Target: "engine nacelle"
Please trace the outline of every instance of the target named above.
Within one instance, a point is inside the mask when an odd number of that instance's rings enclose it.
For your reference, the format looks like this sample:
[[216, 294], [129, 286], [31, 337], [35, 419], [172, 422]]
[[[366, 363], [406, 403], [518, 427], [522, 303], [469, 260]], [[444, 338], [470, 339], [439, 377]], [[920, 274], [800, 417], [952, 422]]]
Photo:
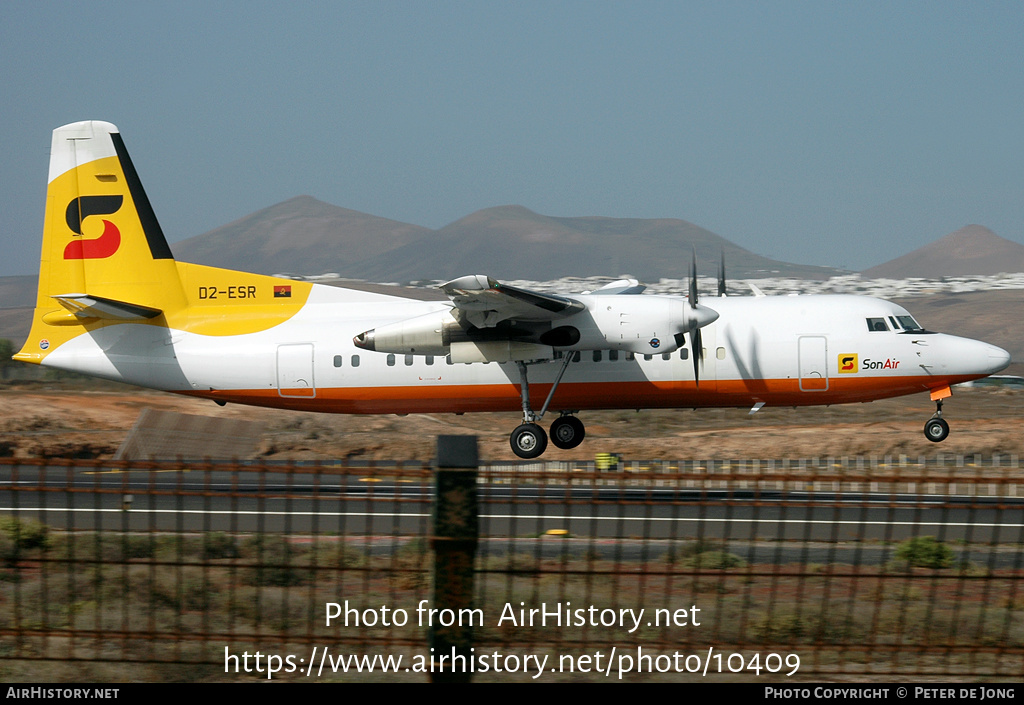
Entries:
[[471, 328], [467, 331], [453, 314], [453, 309], [446, 309], [384, 325], [360, 334], [352, 340], [361, 349], [385, 353], [427, 355], [456, 355], [453, 344], [464, 344], [457, 353], [460, 361], [503, 361], [511, 359], [544, 359], [552, 354], [552, 347], [567, 350], [615, 349], [640, 354], [671, 353], [684, 345], [686, 333], [709, 324], [718, 318], [718, 313], [704, 305], [691, 306], [685, 298], [667, 296], [644, 296], [603, 295], [586, 297], [587, 311], [565, 318], [552, 328], [541, 330], [521, 326], [504, 331], [498, 329], [482, 331]]
[[528, 342], [508, 341], [464, 341], [452, 343], [450, 355], [452, 363], [497, 362], [506, 362], [518, 360], [551, 360], [554, 356], [554, 350], [549, 346]]
[[446, 356], [450, 345], [452, 330], [462, 330], [450, 311], [447, 309], [378, 327], [360, 334], [352, 340], [357, 347], [367, 350], [386, 353]]
[[598, 345], [584, 337], [579, 347], [604, 347], [642, 354], [670, 353], [681, 347], [685, 341], [684, 334], [693, 329], [709, 324], [718, 318], [718, 313], [704, 306], [691, 307], [685, 299], [666, 296], [600, 296], [593, 299], [590, 306], [591, 316], [599, 331], [603, 345]]

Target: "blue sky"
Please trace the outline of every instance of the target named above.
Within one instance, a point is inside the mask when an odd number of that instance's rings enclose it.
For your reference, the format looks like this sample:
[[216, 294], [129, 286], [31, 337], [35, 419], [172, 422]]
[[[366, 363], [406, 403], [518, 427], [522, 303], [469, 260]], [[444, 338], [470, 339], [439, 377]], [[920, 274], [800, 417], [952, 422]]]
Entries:
[[0, 275], [32, 273], [37, 267], [51, 129], [81, 119], [105, 119], [119, 126], [171, 245], [298, 194], [309, 194], [334, 205], [437, 228], [481, 208], [514, 203], [553, 216], [676, 217], [694, 222], [757, 253], [795, 262], [861, 269], [897, 257], [970, 223], [983, 224], [1005, 238], [1024, 243], [1024, 7], [1020, 2], [514, 2], [252, 2], [99, 3], [6, 1], [0, 4], [0, 92], [3, 108]]

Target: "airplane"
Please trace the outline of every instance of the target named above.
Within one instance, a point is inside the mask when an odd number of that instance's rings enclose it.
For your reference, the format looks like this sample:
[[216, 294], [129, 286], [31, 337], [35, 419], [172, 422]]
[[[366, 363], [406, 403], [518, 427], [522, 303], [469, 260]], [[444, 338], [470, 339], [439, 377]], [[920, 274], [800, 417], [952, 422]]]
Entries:
[[636, 280], [619, 280], [587, 294], [553, 294], [507, 285], [484, 275], [467, 275], [439, 286], [449, 300], [428, 301], [175, 261], [117, 127], [107, 122], [83, 120], [53, 131], [38, 291], [31, 332], [16, 360], [226, 403], [350, 414], [522, 411], [522, 421], [509, 436], [512, 453], [525, 460], [540, 457], [549, 443], [541, 421], [550, 409], [558, 413], [549, 428], [551, 442], [562, 450], [578, 447], [587, 432], [577, 413], [593, 409], [737, 407], [828, 405], [928, 392], [937, 409], [923, 429], [928, 440], [940, 442], [950, 433], [941, 408], [953, 385], [1002, 371], [1011, 362], [1007, 351], [983, 342], [925, 330], [903, 307], [877, 298], [843, 295], [765, 296], [727, 296], [723, 260], [717, 298], [698, 300], [694, 251], [688, 295], [648, 295]]

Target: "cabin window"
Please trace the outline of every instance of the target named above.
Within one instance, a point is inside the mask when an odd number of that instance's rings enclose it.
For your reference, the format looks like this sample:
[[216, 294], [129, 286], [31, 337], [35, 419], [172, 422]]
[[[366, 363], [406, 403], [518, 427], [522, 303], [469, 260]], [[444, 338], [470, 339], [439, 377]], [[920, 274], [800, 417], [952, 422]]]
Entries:
[[387, 365], [390, 366], [395, 366], [396, 362], [396, 359], [394, 354], [388, 354], [387, 357]]
[[909, 316], [897, 316], [898, 320], [904, 329], [908, 331], [922, 331], [924, 330], [913, 317]]
[[625, 358], [628, 361], [632, 361], [636, 358], [633, 352], [627, 352]]
[[726, 351], [724, 347], [718, 347], [716, 350], [716, 356], [718, 360], [724, 360], [726, 356]]
[[681, 354], [679, 355], [681, 360], [687, 360], [689, 356], [688, 351], [686, 348], [681, 348], [679, 352]]
[[616, 350], [610, 350], [608, 353], [608, 357], [609, 361], [617, 361], [618, 359], [618, 351]]
[[592, 354], [592, 358], [594, 362], [600, 362], [602, 359], [602, 352], [599, 350], [595, 350]]
[[866, 318], [868, 329], [870, 332], [883, 331], [888, 331], [889, 329], [884, 318], [879, 317], [879, 318]]
[[404, 356], [404, 361], [406, 366], [412, 366], [414, 361], [414, 356], [410, 354], [408, 354]]
[[448, 365], [452, 365], [454, 364], [451, 358], [451, 357], [450, 353], [449, 355], [446, 355], [446, 364]]
[[649, 354], [644, 354], [644, 356], [643, 356], [645, 361], [650, 361], [653, 359], [653, 355]]
[[340, 355], [335, 355], [333, 359], [333, 363], [334, 367], [338, 368], [342, 367], [343, 357]]
[[661, 357], [662, 357], [663, 360], [667, 361], [671, 359], [671, 353], [663, 353]]
[[351, 360], [351, 366], [354, 367], [359, 367], [360, 363], [360, 359], [359, 355], [352, 355]]
[[427, 355], [425, 358], [425, 362], [427, 366], [435, 364], [434, 363], [434, 356], [432, 355]]
[[581, 351], [577, 351], [573, 353], [573, 362], [576, 363], [580, 362], [581, 358]]

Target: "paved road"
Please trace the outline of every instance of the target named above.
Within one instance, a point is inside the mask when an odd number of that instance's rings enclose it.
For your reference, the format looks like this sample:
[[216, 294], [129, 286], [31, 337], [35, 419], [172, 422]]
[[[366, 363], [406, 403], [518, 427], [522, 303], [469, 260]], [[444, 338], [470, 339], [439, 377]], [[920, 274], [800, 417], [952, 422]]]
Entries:
[[[824, 552], [855, 550], [847, 542], [888, 542], [926, 534], [946, 541], [1020, 548], [1024, 543], [1024, 499], [1012, 498], [920, 494], [751, 491], [648, 487], [544, 487], [528, 484], [479, 485], [481, 536], [498, 540], [530, 538], [561, 530], [574, 539], [565, 546], [610, 539], [700, 539], [735, 542], [748, 547], [751, 557], [771, 555], [771, 542], [792, 542], [803, 545], [822, 544]], [[13, 514], [65, 529], [131, 531], [261, 531], [339, 536], [421, 536], [429, 534], [433, 490], [430, 476], [391, 478], [338, 474], [261, 471], [131, 471], [14, 466], [0, 469], [0, 513]], [[861, 545], [859, 555], [871, 552]]]

